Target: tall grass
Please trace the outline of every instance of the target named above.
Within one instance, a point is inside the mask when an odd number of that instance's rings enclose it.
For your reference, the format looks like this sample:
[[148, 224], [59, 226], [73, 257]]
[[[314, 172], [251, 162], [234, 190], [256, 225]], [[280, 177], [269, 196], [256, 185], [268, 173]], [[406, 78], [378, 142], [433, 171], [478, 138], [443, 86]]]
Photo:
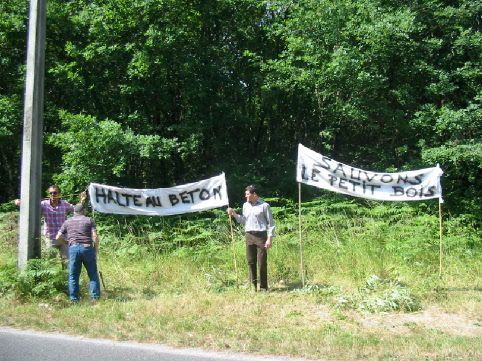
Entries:
[[[288, 199], [269, 199], [277, 222], [277, 236], [269, 253], [269, 282], [272, 293], [254, 296], [249, 290], [242, 228], [234, 224], [233, 235], [224, 209], [195, 215], [162, 218], [122, 217], [94, 214], [101, 238], [99, 265], [106, 284], [102, 301], [95, 309], [83, 308], [85, 318], [72, 322], [73, 311], [61, 289], [53, 284], [58, 276], [46, 279], [37, 276], [32, 285], [21, 281], [25, 274], [17, 274], [15, 263], [16, 213], [0, 213], [0, 320], [3, 324], [79, 332], [88, 335], [221, 349], [337, 359], [354, 359], [367, 358], [416, 360], [421, 354], [437, 360], [454, 354], [459, 359], [475, 359], [482, 353], [476, 346], [480, 337], [457, 337], [414, 326], [402, 336], [363, 328], [354, 315], [419, 311], [435, 306], [450, 312], [461, 312], [480, 319], [481, 294], [482, 234], [478, 224], [470, 216], [444, 217], [444, 245], [443, 274], [439, 279], [439, 226], [436, 206], [429, 204], [400, 204], [318, 199], [302, 204], [301, 225], [306, 284], [301, 288], [298, 205]], [[49, 261], [37, 261], [35, 269], [56, 269]], [[82, 292], [87, 299], [86, 278], [84, 273]], [[34, 291], [50, 289], [51, 294]], [[30, 269], [27, 279], [31, 280], [34, 275]], [[40, 304], [48, 306], [39, 313]]]
[[[345, 289], [349, 293], [363, 286], [373, 274], [381, 279], [407, 284], [421, 297], [427, 296], [437, 286], [462, 287], [467, 285], [480, 286], [481, 231], [472, 220], [461, 217], [444, 219], [442, 272], [443, 280], [439, 279], [439, 225], [437, 210], [429, 204], [402, 204], [349, 201], [334, 201], [330, 199], [317, 199], [302, 204], [301, 220], [304, 269], [307, 284]], [[123, 278], [122, 285], [131, 278], [134, 285], [141, 277], [143, 289], [187, 289], [193, 286], [220, 291], [230, 287], [247, 286], [243, 229], [235, 224], [232, 239], [230, 226], [223, 209], [196, 215], [163, 218], [147, 217], [120, 217], [94, 214], [102, 240], [100, 267], [111, 268], [108, 272]], [[277, 222], [277, 236], [269, 255], [269, 283], [275, 288], [299, 287], [301, 281], [299, 223], [297, 204], [288, 199], [269, 199]], [[2, 253], [0, 257], [5, 272], [9, 252], [16, 234], [15, 213], [2, 213]]]
[[[439, 221], [436, 206], [429, 204], [402, 204], [317, 199], [302, 204], [301, 221], [304, 264], [307, 284], [339, 290], [339, 294], [352, 294], [365, 287], [367, 280], [375, 276], [387, 283], [404, 285], [414, 293], [414, 297], [425, 298], [432, 294], [434, 289], [451, 287], [480, 286], [481, 240], [481, 232], [473, 222], [462, 217], [444, 219], [442, 279], [439, 278]], [[196, 215], [162, 218], [95, 216], [102, 239], [101, 267], [112, 267], [114, 275], [122, 275], [124, 286], [129, 279], [136, 280], [143, 275], [143, 288], [156, 291], [176, 290], [181, 291], [194, 287], [218, 292], [239, 286], [248, 288], [243, 228], [235, 224], [232, 239], [229, 223], [223, 209]], [[301, 286], [299, 223], [297, 204], [287, 199], [269, 199], [277, 222], [277, 236], [269, 255], [269, 281], [273, 289], [295, 289]]]

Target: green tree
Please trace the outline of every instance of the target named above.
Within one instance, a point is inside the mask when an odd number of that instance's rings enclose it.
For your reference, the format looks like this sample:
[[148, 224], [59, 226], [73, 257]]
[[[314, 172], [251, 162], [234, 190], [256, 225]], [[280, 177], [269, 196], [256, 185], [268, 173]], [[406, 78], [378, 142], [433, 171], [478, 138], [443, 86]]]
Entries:
[[[57, 10], [54, 20], [62, 24], [68, 20], [69, 37], [65, 38], [49, 69], [56, 107], [74, 114], [88, 114], [99, 119], [110, 119], [136, 134], [155, 135], [176, 144], [177, 149], [170, 152], [169, 159], [152, 159], [145, 166], [141, 180], [137, 174], [130, 174], [130, 180], [153, 186], [165, 185], [188, 180], [223, 170], [238, 169], [235, 160], [238, 153], [229, 137], [235, 135], [236, 142], [242, 139], [249, 142], [249, 135], [244, 135], [247, 123], [251, 121], [249, 104], [258, 102], [250, 94], [256, 87], [257, 70], [244, 55], [245, 49], [262, 50], [262, 30], [259, 24], [264, 12], [258, 1], [113, 1], [72, 1]], [[58, 24], [50, 24], [53, 29], [61, 28]], [[59, 124], [58, 119], [51, 122]]]
[[423, 35], [426, 45], [424, 69], [426, 75], [425, 102], [421, 103], [417, 113], [413, 117], [411, 123], [417, 137], [422, 160], [426, 163], [440, 163], [445, 172], [445, 192], [447, 200], [452, 209], [463, 212], [470, 211], [474, 214], [480, 214], [482, 210], [482, 105], [482, 19], [480, 3], [469, 1], [446, 2], [440, 1], [431, 1], [420, 7], [419, 20], [423, 25]]
[[[448, 1], [436, 0], [399, 1], [387, 0], [358, 1], [350, 0], [189, 0], [48, 0], [45, 113], [44, 181], [57, 180], [70, 190], [79, 190], [92, 180], [136, 187], [157, 187], [183, 183], [225, 171], [232, 191], [239, 195], [247, 181], [269, 186], [271, 194], [293, 195], [297, 142], [302, 143], [345, 163], [372, 170], [398, 170], [440, 164], [445, 171], [444, 188], [448, 204], [455, 210], [477, 214], [481, 203], [481, 25], [480, 4], [467, 0]], [[14, 196], [18, 175], [27, 9], [26, 0], [6, 0], [1, 3], [0, 32], [0, 164], [6, 172], [0, 174], [0, 201]]]
[[[446, 190], [454, 198], [452, 203], [480, 205], [481, 141], [480, 93], [481, 85], [480, 4], [469, 1], [448, 2], [431, 0], [418, 2], [302, 0], [270, 2], [273, 23], [269, 28], [272, 37], [278, 39], [282, 49], [276, 56], [263, 62], [263, 70], [266, 77], [264, 88], [270, 102], [266, 103], [271, 140], [290, 148], [294, 144], [280, 141], [291, 134], [299, 141], [341, 161], [374, 170], [409, 168], [439, 164], [446, 170]], [[288, 148], [280, 153], [290, 154]]]
[[27, 1], [5, 0], [0, 3], [0, 150], [0, 190], [0, 203], [13, 198], [17, 195], [19, 180], [19, 169], [20, 140], [19, 136], [22, 122], [22, 106], [21, 102], [23, 93], [24, 64], [26, 40], [26, 17]]

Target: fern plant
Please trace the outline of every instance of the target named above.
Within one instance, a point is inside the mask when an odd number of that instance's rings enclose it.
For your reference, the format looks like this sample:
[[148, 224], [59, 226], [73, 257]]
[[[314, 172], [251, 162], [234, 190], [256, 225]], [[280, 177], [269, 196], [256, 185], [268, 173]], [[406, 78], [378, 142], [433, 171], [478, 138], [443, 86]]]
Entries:
[[32, 259], [28, 261], [26, 269], [18, 274], [16, 288], [20, 295], [24, 297], [51, 297], [65, 290], [67, 283], [66, 271], [62, 269], [58, 259]]

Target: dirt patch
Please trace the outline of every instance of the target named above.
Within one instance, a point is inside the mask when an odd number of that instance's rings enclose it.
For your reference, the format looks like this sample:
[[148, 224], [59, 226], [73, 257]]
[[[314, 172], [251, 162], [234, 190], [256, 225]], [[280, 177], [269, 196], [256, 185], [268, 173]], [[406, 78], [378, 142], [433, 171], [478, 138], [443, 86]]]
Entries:
[[448, 313], [436, 307], [434, 307], [418, 312], [401, 314], [397, 313], [372, 315], [364, 316], [358, 320], [363, 327], [374, 329], [382, 329], [390, 332], [402, 334], [410, 333], [415, 328], [419, 327], [438, 330], [445, 333], [458, 336], [466, 336], [473, 337], [482, 336], [482, 314], [478, 317], [472, 317], [464, 315], [452, 313]]

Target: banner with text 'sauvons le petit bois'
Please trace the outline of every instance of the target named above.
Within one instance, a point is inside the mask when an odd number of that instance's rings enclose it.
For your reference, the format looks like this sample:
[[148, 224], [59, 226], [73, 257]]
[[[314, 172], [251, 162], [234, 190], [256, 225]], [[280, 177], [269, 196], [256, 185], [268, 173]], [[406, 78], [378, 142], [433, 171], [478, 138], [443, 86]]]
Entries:
[[89, 194], [91, 203], [94, 209], [99, 212], [106, 213], [137, 215], [155, 215], [164, 216], [195, 212], [211, 209], [228, 205], [228, 198], [224, 172], [221, 175], [196, 182], [169, 188], [145, 189], [141, 189], [121, 188], [112, 186], [93, 183], [89, 184]]
[[395, 173], [373, 172], [356, 168], [333, 160], [299, 144], [298, 149], [297, 174], [297, 181], [306, 184], [336, 192], [353, 196], [377, 200], [400, 201], [409, 201], [441, 198], [442, 194], [440, 179], [443, 173], [439, 166], [425, 169]]

